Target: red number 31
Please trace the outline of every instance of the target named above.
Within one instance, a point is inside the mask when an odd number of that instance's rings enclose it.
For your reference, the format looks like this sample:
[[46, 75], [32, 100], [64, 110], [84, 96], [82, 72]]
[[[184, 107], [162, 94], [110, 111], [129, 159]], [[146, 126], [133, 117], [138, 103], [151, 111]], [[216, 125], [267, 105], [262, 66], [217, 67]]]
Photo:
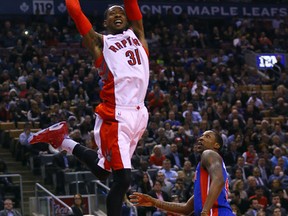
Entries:
[[125, 53], [126, 57], [127, 57], [130, 59], [126, 62], [128, 62], [128, 64], [132, 66], [137, 64], [139, 65], [141, 64], [141, 60], [139, 54], [139, 50], [137, 49], [133, 50], [135, 51], [129, 50]]

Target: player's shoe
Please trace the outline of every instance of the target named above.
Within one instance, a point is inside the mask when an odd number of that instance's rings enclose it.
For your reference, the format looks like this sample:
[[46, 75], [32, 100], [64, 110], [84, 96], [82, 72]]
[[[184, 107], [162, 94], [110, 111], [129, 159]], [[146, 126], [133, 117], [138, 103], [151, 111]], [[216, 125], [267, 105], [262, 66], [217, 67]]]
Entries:
[[64, 138], [68, 136], [68, 130], [67, 123], [64, 121], [55, 124], [32, 135], [28, 140], [29, 143], [32, 144], [43, 142], [51, 144], [55, 149], [56, 149], [61, 146], [62, 142], [63, 142]]

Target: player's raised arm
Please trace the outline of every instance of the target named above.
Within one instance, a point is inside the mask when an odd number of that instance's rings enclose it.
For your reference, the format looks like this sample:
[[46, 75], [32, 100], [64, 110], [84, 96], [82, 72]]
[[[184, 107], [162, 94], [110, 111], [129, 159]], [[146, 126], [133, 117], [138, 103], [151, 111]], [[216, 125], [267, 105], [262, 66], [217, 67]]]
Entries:
[[145, 48], [146, 49], [148, 50], [148, 46], [146, 41], [145, 38], [143, 23], [142, 18], [142, 14], [138, 4], [138, 1], [136, 0], [124, 0], [124, 6], [127, 17], [130, 23], [133, 30]]
[[83, 37], [85, 45], [91, 52], [93, 55], [95, 59], [101, 54], [102, 40], [102, 35], [94, 31], [92, 27], [92, 25], [88, 19], [83, 13], [80, 5], [79, 0], [65, 0], [66, 4], [66, 7], [69, 14], [74, 21], [79, 32]]

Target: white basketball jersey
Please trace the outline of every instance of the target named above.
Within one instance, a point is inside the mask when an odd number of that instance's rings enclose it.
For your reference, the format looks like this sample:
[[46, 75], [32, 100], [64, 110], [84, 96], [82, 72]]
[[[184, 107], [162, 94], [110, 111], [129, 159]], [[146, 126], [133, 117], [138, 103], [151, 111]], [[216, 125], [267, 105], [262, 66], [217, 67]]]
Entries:
[[144, 48], [132, 30], [129, 29], [121, 34], [113, 35], [103, 35], [103, 59], [100, 65], [99, 75], [100, 75], [104, 84], [100, 95], [103, 101], [105, 101], [114, 105], [118, 105], [131, 106], [143, 103], [145, 98], [149, 80], [149, 65], [148, 56]]

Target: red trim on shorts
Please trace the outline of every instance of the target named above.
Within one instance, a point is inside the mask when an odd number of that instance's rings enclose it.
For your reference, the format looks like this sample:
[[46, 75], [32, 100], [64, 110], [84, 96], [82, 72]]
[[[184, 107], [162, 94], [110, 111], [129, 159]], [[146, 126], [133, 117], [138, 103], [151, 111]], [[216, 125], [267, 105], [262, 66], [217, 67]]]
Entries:
[[103, 122], [100, 129], [101, 147], [102, 153], [105, 159], [104, 166], [105, 169], [108, 170], [112, 169], [113, 170], [123, 169], [123, 164], [121, 159], [120, 152], [118, 144], [118, 122], [114, 121], [114, 122], [107, 121], [103, 121]]

